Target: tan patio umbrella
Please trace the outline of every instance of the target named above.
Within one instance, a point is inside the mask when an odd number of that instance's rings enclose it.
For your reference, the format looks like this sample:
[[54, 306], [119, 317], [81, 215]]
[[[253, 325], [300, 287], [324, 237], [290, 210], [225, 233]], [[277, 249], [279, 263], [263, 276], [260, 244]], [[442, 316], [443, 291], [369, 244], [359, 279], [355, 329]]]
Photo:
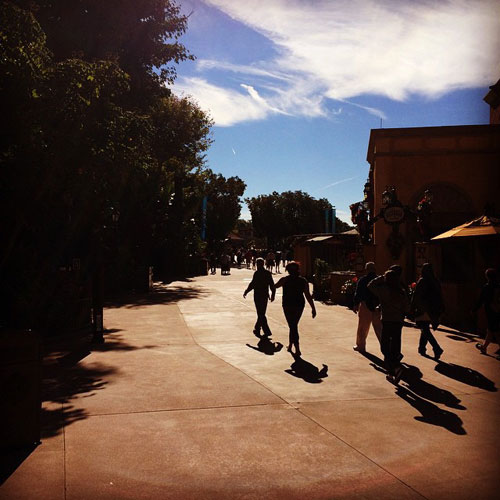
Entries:
[[483, 216], [456, 227], [432, 238], [434, 240], [458, 237], [467, 237], [488, 236], [500, 234], [500, 219], [489, 216]]

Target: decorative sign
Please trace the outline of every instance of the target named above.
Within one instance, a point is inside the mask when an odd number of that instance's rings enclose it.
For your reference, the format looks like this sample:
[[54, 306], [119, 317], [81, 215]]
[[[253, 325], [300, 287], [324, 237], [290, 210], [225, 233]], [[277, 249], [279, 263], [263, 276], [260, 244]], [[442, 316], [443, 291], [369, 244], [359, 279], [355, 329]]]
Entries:
[[386, 223], [392, 224], [402, 222], [405, 217], [405, 212], [403, 207], [399, 206], [391, 206], [393, 207], [388, 207], [384, 209], [383, 216]]

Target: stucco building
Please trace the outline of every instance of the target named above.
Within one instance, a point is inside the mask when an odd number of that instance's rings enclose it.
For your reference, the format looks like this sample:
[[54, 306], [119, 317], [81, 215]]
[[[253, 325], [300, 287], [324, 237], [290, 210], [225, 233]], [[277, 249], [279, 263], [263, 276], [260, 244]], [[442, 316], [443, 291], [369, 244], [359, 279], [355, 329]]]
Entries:
[[429, 242], [432, 237], [482, 215], [486, 212], [497, 215], [500, 210], [500, 126], [496, 122], [500, 100], [497, 83], [485, 99], [493, 107], [493, 103], [497, 106], [491, 113], [491, 124], [487, 125], [385, 129], [371, 130], [367, 158], [370, 168], [363, 202], [352, 205], [353, 221], [357, 224], [363, 239], [364, 260], [374, 260], [381, 272], [396, 262], [403, 267], [405, 280], [410, 283], [418, 277], [420, 267], [424, 261], [432, 261], [443, 284], [449, 322], [463, 325], [471, 305], [483, 280], [484, 266], [500, 266], [500, 251], [497, 239], [483, 239], [479, 244], [466, 238], [452, 238], [436, 242]]

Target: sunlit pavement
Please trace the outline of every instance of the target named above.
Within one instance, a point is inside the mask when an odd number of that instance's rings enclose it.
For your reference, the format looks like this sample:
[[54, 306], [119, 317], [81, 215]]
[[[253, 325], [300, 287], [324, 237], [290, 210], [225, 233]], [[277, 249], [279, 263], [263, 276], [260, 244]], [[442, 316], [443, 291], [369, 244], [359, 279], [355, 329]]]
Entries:
[[318, 317], [313, 320], [307, 305], [300, 324], [302, 359], [294, 360], [286, 350], [287, 330], [278, 295], [267, 311], [273, 337], [268, 343], [252, 335], [255, 313], [251, 292], [245, 300], [242, 296], [253, 271], [233, 269], [230, 276], [205, 276], [158, 286], [152, 295], [129, 297], [111, 305], [105, 310], [106, 344], [89, 349], [87, 337], [46, 358], [43, 442], [19, 465], [0, 488], [1, 499], [240, 499], [422, 499], [496, 499], [500, 490], [500, 360], [478, 353], [473, 336], [444, 328], [436, 334], [445, 351], [439, 363], [417, 354], [418, 330], [405, 326], [403, 333], [405, 374], [398, 388], [387, 381], [380, 354], [373, 330], [369, 333], [366, 357], [352, 350], [358, 318], [345, 308], [317, 303]]

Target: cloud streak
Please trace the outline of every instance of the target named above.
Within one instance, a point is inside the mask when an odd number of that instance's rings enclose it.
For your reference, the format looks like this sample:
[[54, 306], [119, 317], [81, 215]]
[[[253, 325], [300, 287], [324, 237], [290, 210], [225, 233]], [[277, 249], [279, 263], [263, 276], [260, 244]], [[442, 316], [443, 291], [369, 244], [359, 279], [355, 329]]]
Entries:
[[[449, 0], [438, 2], [427, 0], [281, 0], [244, 0], [204, 0], [205, 4], [215, 8], [267, 38], [275, 49], [273, 58], [244, 65], [226, 61], [204, 60], [197, 62], [201, 78], [180, 81], [184, 91], [193, 95], [210, 109], [217, 125], [227, 126], [243, 121], [262, 119], [277, 113], [313, 117], [332, 117], [331, 102], [338, 101], [363, 108], [369, 113], [386, 119], [382, 110], [367, 108], [353, 102], [353, 98], [366, 94], [380, 95], [395, 100], [405, 100], [415, 94], [434, 99], [451, 90], [486, 86], [497, 79], [500, 66], [500, 2], [496, 0]], [[225, 72], [240, 80], [240, 89], [210, 83], [211, 71]]]
[[358, 178], [360, 176], [355, 176], [343, 179], [342, 179], [326, 185], [318, 189], [317, 191], [322, 191], [334, 186], [348, 182]]

